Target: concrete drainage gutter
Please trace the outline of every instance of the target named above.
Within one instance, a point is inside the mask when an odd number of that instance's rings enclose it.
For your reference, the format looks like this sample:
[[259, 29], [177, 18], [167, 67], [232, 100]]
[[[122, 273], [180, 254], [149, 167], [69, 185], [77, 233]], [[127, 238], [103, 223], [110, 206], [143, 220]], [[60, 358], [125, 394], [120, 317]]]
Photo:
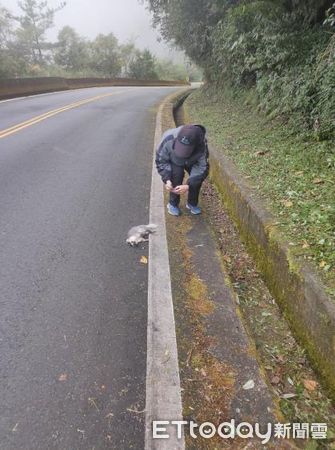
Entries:
[[287, 242], [276, 227], [274, 217], [264, 209], [263, 205], [256, 199], [253, 192], [241, 178], [231, 161], [220, 152], [211, 147], [211, 177], [222, 197], [240, 232], [242, 237], [265, 279], [270, 291], [282, 308], [296, 336], [300, 340], [315, 367], [330, 390], [333, 398], [335, 398], [335, 305], [327, 295], [321, 281], [311, 268], [296, 258], [292, 253]]
[[[331, 396], [335, 399], [335, 304], [327, 294], [322, 282], [318, 276], [311, 267], [294, 256], [285, 237], [281, 234], [276, 226], [276, 219], [268, 212], [257, 198], [256, 194], [243, 179], [232, 162], [224, 155], [216, 149], [210, 146], [211, 178], [221, 195], [225, 205], [230, 213], [250, 253], [253, 257], [269, 288], [284, 312], [295, 335], [305, 348], [311, 361], [321, 377]], [[173, 109], [179, 108], [187, 96], [185, 92], [176, 96], [172, 103]], [[186, 122], [190, 122], [187, 111], [177, 112], [177, 116]], [[171, 100], [164, 106], [171, 109]]]

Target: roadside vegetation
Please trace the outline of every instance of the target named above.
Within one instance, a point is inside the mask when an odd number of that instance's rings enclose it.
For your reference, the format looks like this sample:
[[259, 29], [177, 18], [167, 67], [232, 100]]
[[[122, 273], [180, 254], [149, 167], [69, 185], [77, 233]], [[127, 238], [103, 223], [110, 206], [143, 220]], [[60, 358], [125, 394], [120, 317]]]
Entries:
[[[154, 22], [165, 38], [184, 50], [188, 56], [204, 70], [205, 87], [190, 97], [187, 103], [192, 121], [202, 123], [208, 128], [210, 141], [232, 158], [242, 172], [274, 211], [294, 250], [312, 263], [327, 282], [330, 292], [335, 294], [335, 48], [335, 0], [192, 0], [163, 2], [154, 0], [147, 0], [154, 17]], [[185, 29], [193, 29], [192, 33], [185, 33]]]
[[335, 7], [334, 0], [186, 0], [182, 2], [178, 0], [163, 1], [146, 0], [154, 16], [154, 23], [160, 30], [163, 37], [185, 51], [188, 56], [203, 69], [206, 81], [211, 84], [216, 83], [216, 89], [221, 90], [223, 86], [232, 90], [250, 92], [254, 95], [258, 109], [263, 111], [271, 117], [279, 117], [298, 134], [304, 134], [307, 138], [325, 140], [334, 138], [335, 124]]
[[90, 40], [80, 35], [70, 26], [63, 27], [58, 34], [57, 42], [49, 42], [47, 36], [49, 29], [54, 26], [54, 19], [58, 11], [66, 7], [66, 3], [60, 3], [58, 8], [50, 8], [47, 1], [31, 0], [24, 0], [18, 3], [21, 13], [16, 15], [0, 5], [0, 78], [38, 77], [43, 76], [82, 77], [127, 77], [139, 79], [192, 80], [197, 80], [201, 78], [201, 72], [193, 63], [177, 64], [170, 60], [158, 59], [147, 49], [143, 50], [138, 49], [133, 42], [119, 43], [117, 39], [112, 32], [108, 34], [99, 34], [95, 39]]
[[219, 93], [214, 87], [203, 89], [191, 95], [185, 103], [188, 113], [194, 123], [202, 123], [207, 127], [211, 143], [220, 149], [233, 160], [252, 186], [277, 216], [280, 227], [288, 237], [293, 251], [313, 264], [329, 286], [329, 293], [335, 294], [335, 159], [334, 144], [330, 141], [304, 140], [293, 134], [280, 121], [270, 120], [263, 114], [255, 112], [253, 105], [248, 105], [239, 98], [223, 91]]

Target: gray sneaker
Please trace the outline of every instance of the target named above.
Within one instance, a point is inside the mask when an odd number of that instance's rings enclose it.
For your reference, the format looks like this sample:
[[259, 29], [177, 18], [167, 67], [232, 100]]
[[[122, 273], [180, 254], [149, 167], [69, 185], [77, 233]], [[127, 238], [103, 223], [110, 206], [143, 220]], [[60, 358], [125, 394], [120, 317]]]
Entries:
[[191, 211], [190, 212], [194, 215], [198, 215], [201, 214], [201, 208], [197, 206], [189, 205], [191, 204], [187, 203], [186, 206], [187, 209]]
[[167, 205], [167, 209], [169, 214], [175, 216], [179, 216], [181, 213], [180, 209], [179, 208], [179, 207], [172, 205], [169, 203]]

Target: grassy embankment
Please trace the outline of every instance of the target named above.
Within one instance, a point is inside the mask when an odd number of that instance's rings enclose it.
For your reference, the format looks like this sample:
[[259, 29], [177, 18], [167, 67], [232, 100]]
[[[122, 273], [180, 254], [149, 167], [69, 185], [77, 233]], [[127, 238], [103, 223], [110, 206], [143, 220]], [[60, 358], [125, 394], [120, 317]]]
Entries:
[[325, 141], [321, 142], [294, 135], [289, 128], [279, 121], [274, 121], [259, 113], [252, 101], [235, 97], [230, 93], [204, 87], [191, 95], [185, 103], [192, 123], [201, 123], [207, 128], [210, 144], [221, 150], [233, 160], [242, 174], [247, 178], [250, 185], [257, 190], [261, 198], [265, 200], [267, 207], [277, 216], [279, 226], [288, 238], [295, 254], [309, 261], [317, 270], [325, 282], [329, 294], [335, 296], [335, 142]]

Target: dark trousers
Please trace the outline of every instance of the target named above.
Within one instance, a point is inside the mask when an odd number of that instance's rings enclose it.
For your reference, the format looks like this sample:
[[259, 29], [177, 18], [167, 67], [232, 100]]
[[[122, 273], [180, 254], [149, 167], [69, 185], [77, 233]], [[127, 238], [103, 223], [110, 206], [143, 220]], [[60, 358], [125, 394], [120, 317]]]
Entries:
[[[199, 194], [202, 183], [202, 180], [195, 178], [189, 180], [188, 203], [193, 206], [197, 206], [198, 202]], [[173, 187], [175, 187], [182, 184], [184, 179], [185, 171], [183, 167], [172, 164], [172, 173], [171, 180]], [[180, 201], [180, 195], [170, 192], [170, 204], [174, 206], [178, 206]], [[189, 174], [189, 170], [186, 170]]]

